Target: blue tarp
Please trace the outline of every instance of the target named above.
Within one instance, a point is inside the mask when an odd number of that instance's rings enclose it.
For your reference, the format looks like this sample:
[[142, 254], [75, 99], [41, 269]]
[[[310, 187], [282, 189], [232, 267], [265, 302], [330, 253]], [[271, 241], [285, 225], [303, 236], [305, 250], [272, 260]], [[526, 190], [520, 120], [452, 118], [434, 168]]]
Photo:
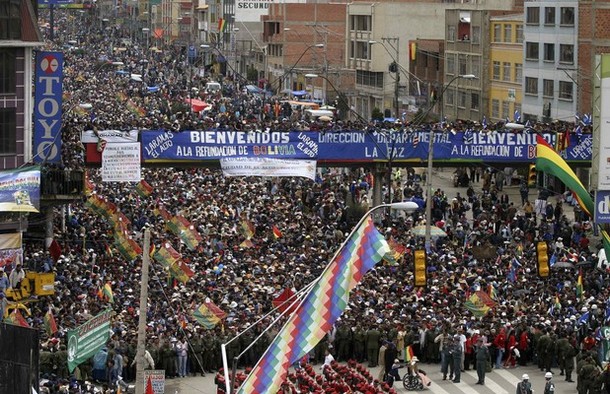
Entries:
[[307, 94], [308, 93], [304, 90], [299, 90], [301, 91], [292, 91], [292, 94], [295, 96], [302, 96]]

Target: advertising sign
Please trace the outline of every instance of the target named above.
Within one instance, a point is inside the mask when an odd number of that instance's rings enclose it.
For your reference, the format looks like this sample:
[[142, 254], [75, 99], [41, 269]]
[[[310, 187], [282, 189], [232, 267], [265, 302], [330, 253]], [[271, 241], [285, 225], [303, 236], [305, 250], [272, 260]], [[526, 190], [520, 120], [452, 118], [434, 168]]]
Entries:
[[[260, 22], [261, 16], [268, 15], [268, 10], [271, 4], [273, 4], [273, 0], [236, 0], [235, 5], [235, 20], [241, 22]], [[291, 2], [297, 2], [295, 1], [288, 1]]]
[[595, 217], [594, 221], [598, 224], [605, 224], [610, 223], [610, 191], [606, 190], [598, 190], [595, 194]]
[[70, 373], [80, 364], [86, 361], [96, 354], [107, 342], [110, 336], [110, 322], [112, 310], [108, 309], [94, 317], [74, 330], [69, 330], [67, 334], [67, 340], [68, 366]]
[[42, 51], [37, 53], [35, 64], [35, 91], [34, 114], [34, 132], [33, 159], [35, 163], [47, 162], [55, 163], [60, 161], [61, 153], [61, 142], [62, 92], [63, 70], [63, 53]]
[[610, 54], [603, 54], [601, 57], [601, 98], [600, 113], [599, 138], [598, 171], [598, 179], [597, 190], [610, 190]]
[[38, 212], [40, 204], [40, 168], [35, 166], [0, 172], [0, 212]]
[[127, 131], [113, 130], [105, 130], [99, 131], [87, 130], [82, 133], [81, 138], [81, 142], [85, 144], [90, 143], [98, 143], [100, 139], [106, 141], [106, 143], [119, 143], [138, 142], [138, 131], [136, 130]]
[[[353, 162], [366, 163], [387, 161], [390, 155], [395, 162], [421, 162], [427, 160], [430, 134], [426, 131], [395, 133], [391, 136], [386, 133], [353, 131], [329, 132], [325, 133], [300, 131], [269, 133], [250, 133], [234, 131], [186, 131], [177, 133], [162, 131], [143, 131], [141, 135], [143, 160], [148, 163], [163, 162], [195, 162], [233, 158], [262, 158], [318, 160], [317, 165], [336, 162], [348, 163]], [[536, 134], [502, 132], [480, 133], [448, 133], [434, 132], [434, 161], [457, 164], [465, 162], [514, 163], [534, 162], [536, 157]], [[592, 134], [570, 135], [569, 147], [560, 153], [568, 162], [592, 160]], [[543, 133], [544, 138], [554, 146], [556, 137], [555, 133]]]

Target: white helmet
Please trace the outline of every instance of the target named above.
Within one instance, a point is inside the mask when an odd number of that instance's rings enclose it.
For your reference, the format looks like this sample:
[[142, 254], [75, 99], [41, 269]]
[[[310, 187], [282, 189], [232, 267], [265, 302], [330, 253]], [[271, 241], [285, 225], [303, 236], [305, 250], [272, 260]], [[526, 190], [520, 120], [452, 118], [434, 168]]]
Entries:
[[529, 378], [528, 374], [523, 374], [522, 376], [522, 380], [529, 380]]
[[546, 372], [545, 377], [545, 379], [551, 379], [553, 375], [551, 372]]

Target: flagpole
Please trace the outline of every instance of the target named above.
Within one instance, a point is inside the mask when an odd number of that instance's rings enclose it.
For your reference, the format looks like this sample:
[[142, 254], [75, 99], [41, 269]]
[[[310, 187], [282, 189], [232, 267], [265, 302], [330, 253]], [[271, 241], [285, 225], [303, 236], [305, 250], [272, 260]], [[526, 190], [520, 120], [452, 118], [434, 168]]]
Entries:
[[[339, 255], [344, 249], [347, 244], [362, 225], [374, 211], [385, 208], [409, 211], [411, 212], [417, 210], [419, 207], [415, 202], [399, 202], [395, 203], [381, 204], [370, 209], [365, 213], [344, 240], [340, 246], [335, 252], [333, 256], [329, 261], [332, 262], [336, 260]], [[306, 295], [300, 301], [297, 308], [297, 311], [310, 293], [312, 289], [321, 279], [330, 268], [331, 264], [329, 263], [322, 272], [310, 285], [310, 287]], [[269, 349], [269, 346], [257, 362], [253, 369], [254, 371], [264, 358]], [[272, 345], [281, 333], [281, 329], [271, 342]], [[229, 394], [233, 394], [235, 388], [231, 387]]]
[[148, 287], [150, 259], [150, 228], [144, 229], [144, 240], [142, 256], [142, 267], [140, 287], [139, 314], [137, 339], [136, 362], [136, 375], [135, 394], [144, 394], [145, 390], [144, 379], [144, 371], [145, 351], [146, 339]]
[[[282, 318], [283, 318], [292, 307], [299, 304], [304, 297], [299, 296], [290, 303], [289, 307], [276, 318], [238, 355], [233, 358], [232, 363], [232, 375], [230, 381], [231, 392], [229, 390], [227, 385], [227, 393], [232, 394], [234, 389], [234, 385], [236, 377], [237, 362], [249, 349], [253, 347], [260, 338], [267, 332]], [[317, 281], [317, 279], [284, 302], [279, 306], [273, 309], [276, 310], [282, 306], [292, 298], [298, 294], [300, 295], [304, 293], [308, 294]], [[228, 361], [226, 357], [226, 352], [223, 352], [223, 366], [225, 373], [225, 377], [228, 373]], [[230, 341], [222, 345], [222, 350], [229, 343], [249, 330], [252, 325]], [[228, 386], [229, 383], [227, 377], [225, 381]]]

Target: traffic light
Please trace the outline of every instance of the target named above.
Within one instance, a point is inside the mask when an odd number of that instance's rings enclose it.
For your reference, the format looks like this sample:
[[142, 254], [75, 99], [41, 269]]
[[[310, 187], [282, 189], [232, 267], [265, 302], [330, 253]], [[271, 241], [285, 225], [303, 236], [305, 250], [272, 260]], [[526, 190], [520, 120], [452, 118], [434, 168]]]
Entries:
[[549, 264], [548, 247], [546, 241], [541, 241], [536, 244], [537, 260], [538, 273], [540, 277], [545, 278], [549, 276], [550, 271]]
[[531, 164], [529, 165], [528, 176], [528, 187], [534, 187], [536, 186], [537, 178], [537, 172], [535, 164]]
[[389, 66], [389, 72], [396, 73], [398, 72], [398, 64], [396, 62], [392, 62]]
[[425, 287], [427, 283], [427, 263], [426, 254], [425, 250], [414, 250], [414, 283], [415, 287]]

